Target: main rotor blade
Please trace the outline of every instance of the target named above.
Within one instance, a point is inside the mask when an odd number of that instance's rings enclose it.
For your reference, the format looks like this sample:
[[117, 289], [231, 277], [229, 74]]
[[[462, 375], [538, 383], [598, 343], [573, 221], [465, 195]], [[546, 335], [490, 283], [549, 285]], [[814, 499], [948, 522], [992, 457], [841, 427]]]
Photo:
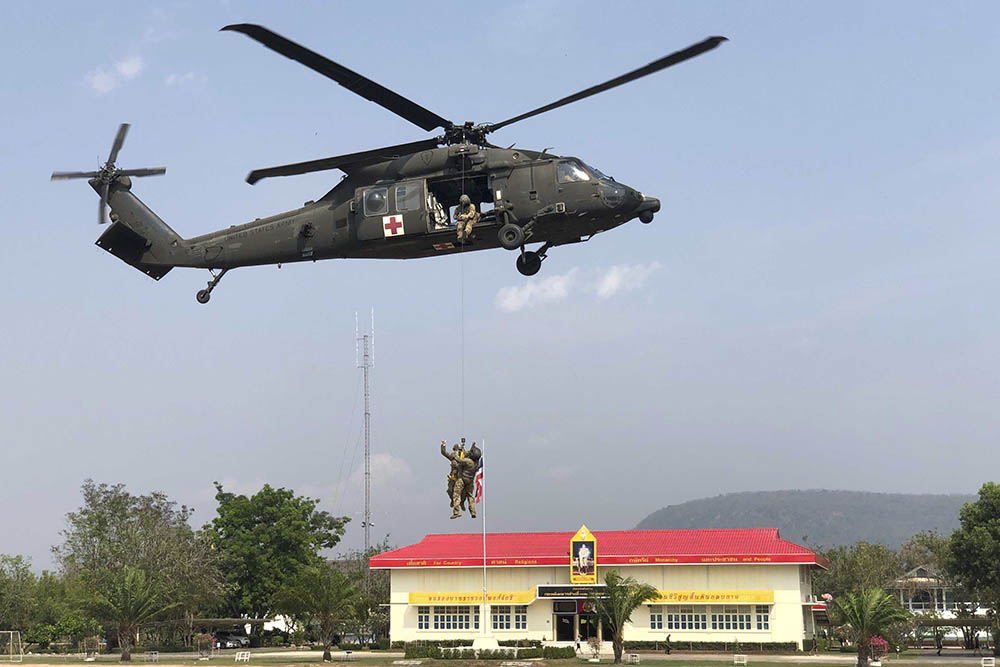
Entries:
[[139, 169], [123, 170], [116, 172], [117, 175], [122, 176], [133, 176], [137, 177], [161, 175], [166, 172], [166, 167], [159, 167], [155, 168], [143, 168]]
[[333, 169], [343, 166], [360, 163], [368, 163], [392, 159], [405, 155], [419, 152], [437, 147], [438, 143], [436, 139], [428, 139], [414, 142], [332, 157], [256, 170], [250, 172], [245, 180], [252, 185], [262, 179], [271, 177], [295, 175]]
[[63, 180], [85, 178], [94, 178], [100, 175], [100, 172], [94, 171], [89, 172], [53, 172], [51, 176], [50, 180]]
[[547, 105], [503, 121], [487, 125], [487, 131], [491, 132], [511, 124], [586, 98], [645, 76], [692, 58], [715, 48], [728, 38], [717, 36], [705, 40], [680, 51], [673, 53], [642, 67], [603, 83], [596, 85]]
[[126, 123], [122, 123], [120, 126], [115, 138], [108, 161], [113, 164], [117, 161], [118, 154], [122, 146], [128, 131], [130, 125]]
[[439, 127], [447, 129], [453, 125], [451, 122], [391, 90], [311, 50], [281, 36], [260, 25], [250, 24], [235, 24], [224, 27], [220, 30], [240, 32], [259, 42], [265, 46], [320, 73], [355, 93], [375, 103], [400, 116], [425, 130], [430, 130]]

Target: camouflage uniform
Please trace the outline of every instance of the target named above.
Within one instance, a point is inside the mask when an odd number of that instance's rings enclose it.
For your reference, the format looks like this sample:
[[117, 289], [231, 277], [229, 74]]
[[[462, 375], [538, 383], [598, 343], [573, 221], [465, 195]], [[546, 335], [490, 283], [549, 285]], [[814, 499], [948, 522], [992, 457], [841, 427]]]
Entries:
[[447, 492], [450, 498], [453, 511], [451, 518], [461, 517], [461, 505], [462, 497], [465, 486], [465, 470], [471, 468], [475, 472], [475, 463], [465, 455], [464, 449], [459, 444], [453, 445], [453, 453], [449, 454], [445, 448], [445, 441], [441, 442], [441, 454], [451, 461], [451, 469], [448, 479]]
[[472, 461], [474, 465], [466, 467], [463, 471], [463, 487], [461, 508], [464, 509], [467, 502], [468, 504], [470, 516], [476, 518], [475, 485], [474, 480], [479, 468], [479, 463], [482, 456], [481, 450], [477, 446], [474, 441], [467, 454], [467, 458]]
[[[459, 242], [463, 242], [471, 238], [473, 225], [477, 224], [480, 219], [480, 214], [474, 205], [470, 200], [468, 204], [460, 204], [455, 211], [455, 219], [457, 223], [457, 237]], [[462, 197], [468, 199], [466, 195]]]

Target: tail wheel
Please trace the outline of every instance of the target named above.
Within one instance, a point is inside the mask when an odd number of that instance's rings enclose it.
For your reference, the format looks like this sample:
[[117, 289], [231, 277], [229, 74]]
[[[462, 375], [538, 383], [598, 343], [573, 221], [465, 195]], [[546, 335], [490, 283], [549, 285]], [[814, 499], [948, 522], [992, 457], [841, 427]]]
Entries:
[[506, 223], [498, 230], [498, 238], [501, 246], [508, 250], [515, 250], [521, 247], [524, 243], [524, 230], [519, 226], [512, 223]]
[[522, 275], [529, 276], [537, 274], [541, 267], [542, 257], [535, 252], [531, 251], [526, 251], [516, 259], [516, 268]]

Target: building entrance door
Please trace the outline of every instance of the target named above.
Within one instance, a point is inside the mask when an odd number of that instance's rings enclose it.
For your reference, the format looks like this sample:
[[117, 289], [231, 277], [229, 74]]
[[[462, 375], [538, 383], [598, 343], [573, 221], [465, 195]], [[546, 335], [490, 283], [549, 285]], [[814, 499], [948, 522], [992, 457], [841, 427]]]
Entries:
[[599, 637], [598, 626], [598, 619], [596, 615], [592, 614], [578, 614], [579, 634], [581, 642], [586, 643], [592, 637]]
[[555, 615], [556, 625], [555, 641], [572, 642], [575, 638], [574, 625], [575, 615]]

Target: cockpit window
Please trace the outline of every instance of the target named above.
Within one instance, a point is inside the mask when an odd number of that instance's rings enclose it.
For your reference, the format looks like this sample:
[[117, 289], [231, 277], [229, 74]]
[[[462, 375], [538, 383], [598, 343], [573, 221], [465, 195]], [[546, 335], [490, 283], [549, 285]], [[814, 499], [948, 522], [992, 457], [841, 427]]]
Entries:
[[608, 176], [599, 170], [600, 169], [595, 168], [588, 164], [584, 164], [585, 168], [599, 180], [615, 180]]
[[558, 163], [557, 179], [559, 183], [583, 182], [591, 180], [590, 174], [584, 169], [582, 165], [574, 161], [562, 161]]
[[374, 216], [386, 214], [388, 210], [388, 189], [384, 188], [373, 188], [367, 191], [364, 196], [364, 211], [366, 216]]

